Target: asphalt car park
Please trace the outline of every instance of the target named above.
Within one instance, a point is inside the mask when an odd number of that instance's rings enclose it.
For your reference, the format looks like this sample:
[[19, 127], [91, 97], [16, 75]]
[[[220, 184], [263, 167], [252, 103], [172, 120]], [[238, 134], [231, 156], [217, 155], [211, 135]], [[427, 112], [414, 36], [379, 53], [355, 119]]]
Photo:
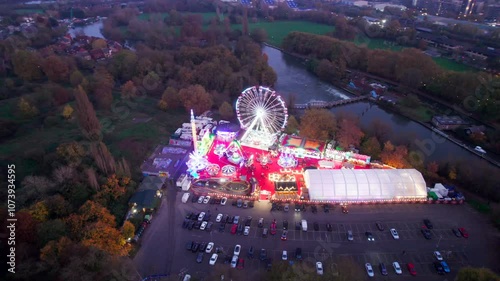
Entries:
[[[298, 247], [302, 249], [302, 262], [315, 262], [319, 259], [340, 258], [348, 258], [353, 260], [366, 277], [365, 264], [370, 263], [374, 268], [374, 280], [404, 280], [410, 276], [406, 264], [413, 263], [418, 276], [412, 278], [416, 280], [443, 280], [443, 275], [438, 275], [434, 263], [436, 259], [433, 253], [437, 248], [452, 271], [444, 276], [449, 280], [453, 280], [458, 268], [466, 265], [494, 267], [496, 256], [483, 254], [498, 246], [491, 230], [482, 217], [467, 206], [437, 205], [414, 204], [410, 205], [382, 205], [348, 206], [349, 213], [343, 213], [338, 205], [330, 207], [328, 212], [323, 211], [323, 206], [319, 205], [315, 214], [310, 206], [304, 211], [296, 212], [292, 203], [287, 213], [282, 209], [271, 211], [271, 204], [267, 202], [255, 202], [254, 207], [240, 208], [232, 205], [231, 198], [226, 205], [189, 203], [180, 205], [176, 210], [174, 227], [176, 232], [175, 258], [172, 265], [173, 273], [188, 272], [193, 276], [206, 276], [213, 268], [208, 262], [212, 254], [205, 253], [201, 263], [197, 263], [198, 254], [188, 250], [183, 246], [190, 242], [214, 242], [214, 252], [218, 247], [220, 251], [217, 263], [230, 269], [230, 263], [224, 264], [226, 258], [232, 259], [235, 245], [241, 245], [240, 258], [244, 259], [244, 271], [249, 279], [256, 278], [257, 274], [266, 270], [267, 264], [259, 259], [260, 248], [266, 249], [267, 256], [274, 261], [281, 261], [284, 250], [288, 252], [288, 262], [297, 263], [294, 253]], [[183, 224], [186, 214], [206, 212], [210, 210], [212, 224], [211, 231], [183, 228]], [[244, 225], [248, 216], [252, 217], [248, 235], [231, 234], [231, 221], [226, 224], [222, 233], [219, 224], [214, 221], [220, 212], [224, 215], [222, 220], [228, 216], [240, 216], [240, 225]], [[427, 218], [432, 222], [431, 239], [425, 239], [420, 230], [426, 227], [422, 221]], [[270, 229], [270, 224], [276, 219], [277, 231], [275, 235], [268, 234], [266, 238], [262, 234], [264, 228]], [[452, 230], [464, 227], [469, 234], [469, 238], [457, 237]], [[303, 219], [307, 220], [309, 226], [308, 231], [297, 230], [295, 225]], [[396, 260], [401, 266], [403, 273], [397, 276], [392, 266]], [[284, 220], [288, 222], [286, 240], [281, 240]], [[387, 268], [388, 276], [382, 276], [378, 266], [383, 262]], [[390, 231], [395, 228], [400, 239], [395, 240]], [[365, 235], [367, 231], [372, 233], [374, 241], [369, 241]], [[353, 241], [348, 241], [347, 231], [352, 231]], [[253, 247], [253, 258], [248, 256], [249, 247]], [[258, 226], [260, 218], [264, 218], [262, 228]], [[383, 232], [375, 223], [381, 223]], [[331, 269], [325, 264], [325, 273]], [[313, 230], [316, 222], [319, 230]], [[331, 229], [326, 227], [330, 223]]]

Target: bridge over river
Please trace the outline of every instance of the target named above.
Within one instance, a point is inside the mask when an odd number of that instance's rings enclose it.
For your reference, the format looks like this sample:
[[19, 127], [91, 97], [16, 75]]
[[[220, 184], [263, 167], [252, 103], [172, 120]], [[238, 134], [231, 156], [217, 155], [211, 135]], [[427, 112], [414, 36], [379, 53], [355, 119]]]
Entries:
[[365, 96], [361, 96], [353, 98], [335, 101], [330, 102], [320, 101], [311, 101], [305, 104], [296, 104], [291, 107], [294, 109], [305, 109], [324, 108], [328, 108], [326, 109], [332, 108], [336, 106], [343, 105], [360, 101], [369, 98], [369, 95], [363, 95]]

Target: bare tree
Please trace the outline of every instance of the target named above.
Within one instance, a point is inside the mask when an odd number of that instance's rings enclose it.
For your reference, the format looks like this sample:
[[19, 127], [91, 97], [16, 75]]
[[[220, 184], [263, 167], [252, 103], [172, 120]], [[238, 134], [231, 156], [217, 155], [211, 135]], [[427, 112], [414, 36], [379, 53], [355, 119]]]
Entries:
[[75, 170], [71, 167], [67, 166], [63, 166], [58, 168], [53, 171], [53, 177], [56, 182], [56, 183], [60, 184], [71, 180], [73, 179], [75, 175]]

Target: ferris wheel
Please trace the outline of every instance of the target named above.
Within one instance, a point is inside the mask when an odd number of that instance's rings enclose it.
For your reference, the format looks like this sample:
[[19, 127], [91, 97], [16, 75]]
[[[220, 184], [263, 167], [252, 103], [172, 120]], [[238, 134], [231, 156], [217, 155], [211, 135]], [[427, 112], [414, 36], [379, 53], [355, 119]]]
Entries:
[[236, 104], [236, 111], [238, 119], [243, 129], [260, 131], [273, 134], [278, 132], [285, 128], [288, 118], [287, 108], [281, 96], [269, 88], [260, 86], [256, 86], [245, 89], [238, 98]]

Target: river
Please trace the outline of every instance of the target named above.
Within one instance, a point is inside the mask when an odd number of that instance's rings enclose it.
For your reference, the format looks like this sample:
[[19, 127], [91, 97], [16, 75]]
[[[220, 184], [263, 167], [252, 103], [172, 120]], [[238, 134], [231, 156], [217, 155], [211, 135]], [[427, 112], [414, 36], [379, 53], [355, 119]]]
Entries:
[[[471, 162], [480, 161], [492, 166], [491, 164], [465, 149], [439, 136], [427, 128], [407, 118], [381, 108], [377, 105], [366, 101], [342, 106], [331, 109], [333, 113], [346, 112], [359, 116], [362, 129], [367, 131], [375, 119], [381, 120], [391, 128], [390, 139], [395, 143], [403, 141], [412, 140], [413, 150], [417, 151], [419, 157], [426, 163], [433, 161], [440, 163], [459, 160]], [[349, 98], [351, 95], [329, 84], [323, 82], [307, 71], [305, 63], [301, 59], [285, 54], [278, 50], [264, 45], [263, 52], [267, 54], [269, 65], [277, 72], [278, 80], [274, 88], [286, 99], [292, 94], [296, 95], [296, 103], [305, 103], [311, 100], [320, 100], [329, 101]], [[81, 29], [86, 35], [104, 38], [101, 32], [102, 21], [73, 29], [69, 32], [73, 35]]]

